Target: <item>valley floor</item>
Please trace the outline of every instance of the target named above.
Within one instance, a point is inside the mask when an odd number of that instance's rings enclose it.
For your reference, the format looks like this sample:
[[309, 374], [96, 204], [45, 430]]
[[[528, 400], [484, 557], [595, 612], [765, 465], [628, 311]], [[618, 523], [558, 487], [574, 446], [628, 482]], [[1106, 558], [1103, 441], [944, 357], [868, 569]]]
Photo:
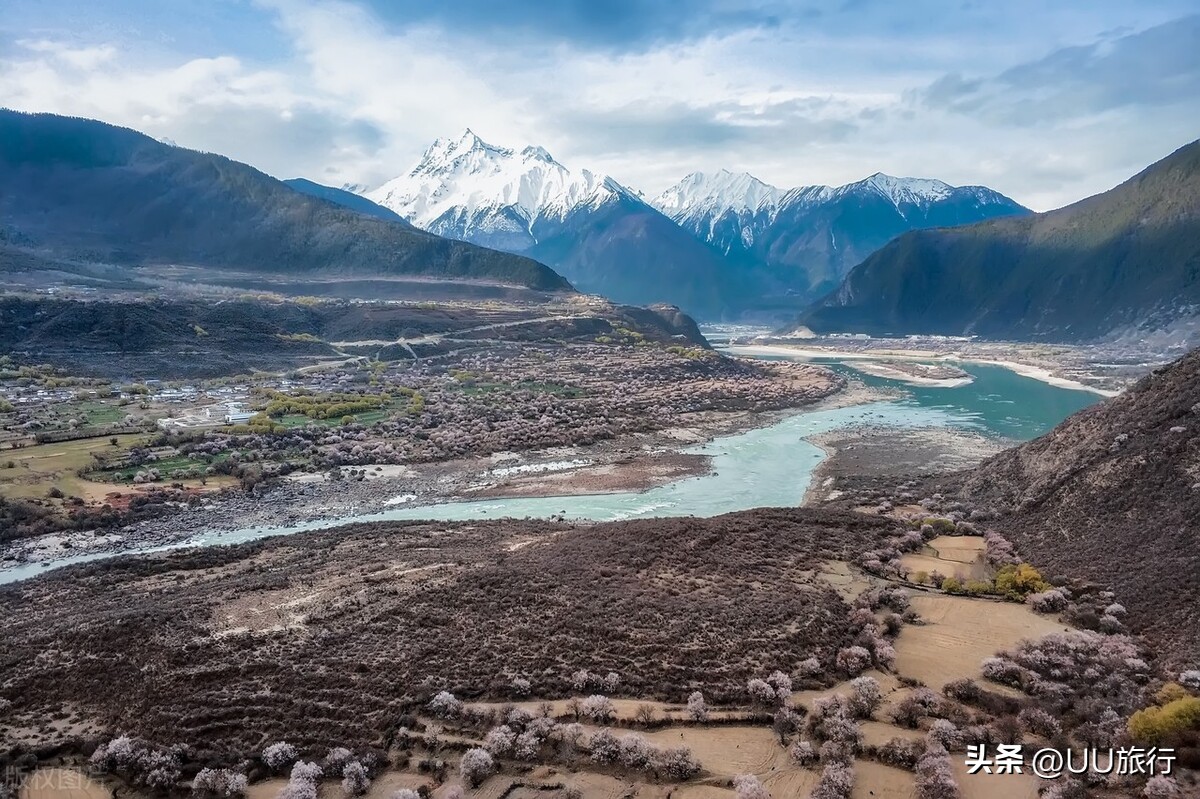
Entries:
[[[768, 336], [742, 336], [733, 340], [727, 350], [734, 354], [802, 359], [835, 359], [868, 373], [900, 379], [918, 385], [960, 385], [961, 376], [953, 373], [954, 363], [974, 363], [1001, 366], [1020, 374], [1058, 387], [1085, 390], [1104, 396], [1112, 396], [1153, 368], [1169, 362], [1182, 353], [1126, 344], [1055, 345], [913, 336], [893, 339], [844, 337], [780, 338]], [[932, 362], [951, 371], [943, 375], [923, 373]]]

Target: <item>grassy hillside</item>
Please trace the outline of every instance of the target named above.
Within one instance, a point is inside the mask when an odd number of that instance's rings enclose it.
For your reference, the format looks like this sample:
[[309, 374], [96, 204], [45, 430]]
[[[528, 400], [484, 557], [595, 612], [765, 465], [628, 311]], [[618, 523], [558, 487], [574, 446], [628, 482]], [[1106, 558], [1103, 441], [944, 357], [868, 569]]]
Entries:
[[1184, 147], [1114, 189], [1062, 209], [1028, 217], [1000, 219], [958, 228], [921, 231], [901, 235], [855, 268], [837, 290], [809, 310], [801, 321], [818, 332], [978, 334], [984, 336], [1055, 340], [1084, 340], [1100, 337], [1118, 328], [1193, 315], [1200, 302], [1200, 141]]
[[408, 275], [503, 282], [544, 290], [571, 290], [568, 283], [549, 268], [530, 259], [443, 239], [395, 222], [371, 217], [299, 192], [249, 166], [218, 156], [165, 145], [134, 131], [89, 120], [0, 110], [0, 240], [40, 253], [65, 258], [123, 264], [174, 263], [262, 272]]

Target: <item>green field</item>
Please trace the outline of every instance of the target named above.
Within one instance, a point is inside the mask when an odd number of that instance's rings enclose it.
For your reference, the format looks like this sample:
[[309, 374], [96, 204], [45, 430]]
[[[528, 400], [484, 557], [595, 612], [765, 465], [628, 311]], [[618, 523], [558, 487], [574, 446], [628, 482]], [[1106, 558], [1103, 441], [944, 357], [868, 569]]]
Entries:
[[70, 419], [77, 421], [79, 427], [107, 427], [120, 423], [128, 412], [136, 410], [136, 406], [121, 406], [114, 400], [78, 400], [49, 406], [37, 411], [36, 418], [47, 430], [59, 430], [68, 428]]
[[197, 468], [201, 473], [210, 465], [223, 462], [230, 457], [230, 453], [219, 453], [210, 462], [186, 455], [181, 455], [150, 462], [135, 467], [130, 466], [92, 471], [87, 473], [88, 478], [98, 482], [131, 483], [138, 472], [153, 469], [157, 470], [161, 477], [160, 482], [169, 482], [177, 475]]
[[[401, 396], [393, 399], [385, 406], [378, 409], [363, 411], [348, 415], [357, 423], [365, 425], [373, 425], [385, 420], [397, 413], [414, 413], [423, 408], [424, 402], [418, 393], [411, 396]], [[311, 418], [303, 414], [289, 413], [274, 420], [286, 427], [302, 427], [310, 424], [326, 427], [337, 427], [343, 423], [343, 416], [321, 419]]]

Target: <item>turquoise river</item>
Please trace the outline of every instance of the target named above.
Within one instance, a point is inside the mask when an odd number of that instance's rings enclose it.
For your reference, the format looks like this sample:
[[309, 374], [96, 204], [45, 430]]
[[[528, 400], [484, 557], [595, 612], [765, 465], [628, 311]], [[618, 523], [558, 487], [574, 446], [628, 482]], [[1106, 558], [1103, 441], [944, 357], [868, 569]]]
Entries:
[[[539, 517], [564, 514], [569, 518], [602, 521], [673, 515], [708, 516], [755, 507], [799, 505], [824, 452], [806, 440], [807, 436], [853, 425], [934, 426], [962, 428], [1012, 440], [1026, 440], [1044, 433], [1071, 414], [1101, 399], [1088, 391], [1057, 387], [1019, 375], [1003, 367], [969, 363], [956, 364], [975, 379], [968, 385], [951, 388], [907, 386], [888, 379], [862, 375], [834, 362], [831, 366], [872, 386], [900, 389], [904, 394], [896, 399], [846, 407], [795, 412], [766, 427], [719, 438], [684, 451], [711, 456], [713, 469], [706, 475], [678, 481], [642, 492], [458, 502], [427, 506], [394, 505], [380, 512], [282, 527], [260, 527], [208, 533], [171, 546], [134, 551], [147, 552], [177, 547], [233, 544], [278, 534], [294, 533], [352, 522], [423, 519], [449, 520]], [[93, 554], [0, 570], [0, 584], [27, 578], [55, 567], [107, 556]]]

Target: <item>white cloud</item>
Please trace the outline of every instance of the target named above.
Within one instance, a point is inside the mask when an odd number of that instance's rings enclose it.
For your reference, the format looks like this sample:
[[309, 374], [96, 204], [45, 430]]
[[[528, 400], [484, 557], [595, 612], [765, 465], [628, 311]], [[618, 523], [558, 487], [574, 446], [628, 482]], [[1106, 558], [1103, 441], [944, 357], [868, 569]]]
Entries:
[[[1073, 43], [1107, 54], [1134, 31], [1081, 34], [1078, 42], [1062, 42], [1015, 13], [1006, 33], [1020, 32], [1020, 54], [1015, 58], [1002, 35], [967, 38], [959, 30], [917, 27], [901, 36], [889, 31], [901, 22], [886, 20], [832, 32], [795, 19], [775, 27], [745, 27], [628, 50], [583, 47], [560, 38], [510, 37], [503, 28], [483, 26], [452, 31], [432, 23], [391, 27], [360, 5], [339, 0], [261, 0], [258, 6], [290, 43], [290, 53], [262, 62], [248, 53], [213, 52], [202, 58], [147, 61], [144, 52], [111, 42], [68, 43], [44, 37], [22, 39], [0, 62], [0, 106], [101, 118], [201, 149], [221, 152], [281, 177], [304, 175], [326, 183], [380, 182], [409, 166], [432, 139], [471, 127], [485, 138], [509, 146], [540, 143], [563, 162], [599, 169], [651, 195], [693, 169], [742, 168], [778, 185], [850, 182], [877, 170], [992, 186], [1035, 208], [1053, 207], [1106, 188], [1194, 136], [1193, 117], [1168, 104], [1141, 106], [1135, 94], [1121, 107], [1067, 109], [1052, 119], [1020, 117], [1021, 101], [1004, 76], [1021, 75], [1022, 64], [1072, 62], [1057, 54]], [[985, 86], [989, 114], [963, 113]], [[928, 103], [929, 86], [948, 92], [957, 103]], [[1061, 30], [1088, 29], [1075, 15]], [[1078, 97], [1104, 96], [1104, 88], [1076, 91]], [[1127, 13], [1112, 11], [1112, 24], [1127, 24]], [[1085, 20], [1099, 32], [1102, 19]]]
[[92, 70], [113, 59], [116, 54], [116, 48], [111, 45], [105, 45], [86, 47], [74, 47], [62, 42], [43, 39], [35, 40], [17, 40], [17, 45], [32, 52], [46, 54], [65, 65], [80, 70]]

